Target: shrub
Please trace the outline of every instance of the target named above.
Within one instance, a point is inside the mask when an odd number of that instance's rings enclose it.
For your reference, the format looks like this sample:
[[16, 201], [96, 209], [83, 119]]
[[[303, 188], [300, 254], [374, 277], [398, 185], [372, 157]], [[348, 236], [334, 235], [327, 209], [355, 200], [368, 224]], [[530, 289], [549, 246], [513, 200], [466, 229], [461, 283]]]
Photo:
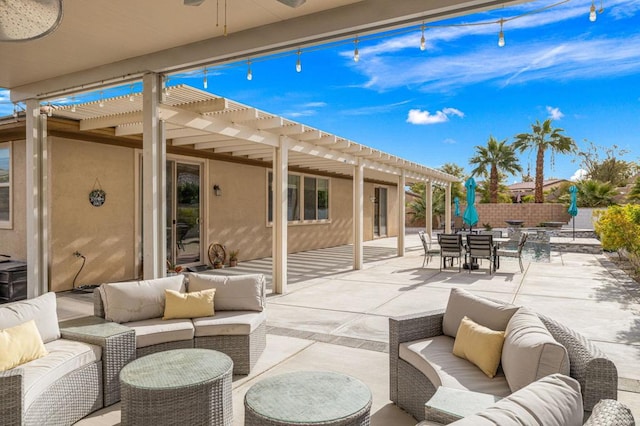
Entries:
[[597, 221], [595, 224], [595, 232], [599, 237], [605, 250], [617, 251], [622, 249], [635, 256], [640, 255], [640, 205], [630, 204], [623, 206], [610, 206], [605, 210], [596, 212]]

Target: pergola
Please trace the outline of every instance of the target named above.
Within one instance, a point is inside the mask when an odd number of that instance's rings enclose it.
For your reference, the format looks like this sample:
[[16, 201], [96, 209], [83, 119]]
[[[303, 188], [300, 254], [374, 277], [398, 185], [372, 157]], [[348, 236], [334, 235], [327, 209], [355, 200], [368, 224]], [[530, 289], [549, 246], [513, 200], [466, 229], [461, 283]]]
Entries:
[[[56, 31], [44, 38], [24, 43], [0, 43], [0, 57], [5, 58], [0, 65], [0, 87], [11, 89], [11, 101], [26, 104], [27, 178], [27, 249], [29, 298], [47, 289], [47, 157], [46, 153], [47, 115], [41, 113], [41, 102], [86, 91], [116, 86], [142, 80], [143, 92], [135, 110], [126, 110], [121, 105], [114, 115], [82, 109], [87, 117], [73, 116], [71, 110], [60, 110], [55, 113], [80, 120], [81, 129], [112, 127], [117, 134], [143, 134], [143, 253], [145, 278], [159, 277], [165, 273], [164, 190], [167, 140], [172, 144], [272, 162], [274, 174], [274, 288], [276, 292], [286, 292], [287, 172], [290, 165], [354, 176], [354, 269], [362, 268], [362, 189], [364, 176], [396, 182], [400, 193], [407, 182], [426, 181], [429, 207], [432, 182], [447, 185], [446, 230], [450, 230], [450, 183], [456, 178], [428, 168], [290, 121], [189, 88], [180, 88], [187, 100], [178, 106], [163, 97], [163, 75], [336, 41], [522, 2], [505, 0], [309, 0], [299, 8], [290, 8], [274, 0], [236, 0], [225, 2], [225, 25], [214, 25], [219, 16], [216, 0], [208, 0], [199, 7], [187, 7], [179, 0], [98, 0], [92, 1], [64, 0], [64, 20]], [[399, 256], [403, 254], [403, 230], [398, 239]]]

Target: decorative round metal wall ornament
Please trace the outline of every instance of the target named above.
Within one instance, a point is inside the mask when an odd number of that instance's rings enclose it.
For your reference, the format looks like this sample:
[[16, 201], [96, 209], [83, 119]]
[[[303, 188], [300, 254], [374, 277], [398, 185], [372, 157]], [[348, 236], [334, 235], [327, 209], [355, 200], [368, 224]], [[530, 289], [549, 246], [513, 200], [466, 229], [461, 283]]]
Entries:
[[96, 178], [93, 189], [89, 195], [89, 200], [91, 204], [95, 207], [100, 207], [105, 203], [106, 199], [106, 193], [101, 187], [99, 180]]

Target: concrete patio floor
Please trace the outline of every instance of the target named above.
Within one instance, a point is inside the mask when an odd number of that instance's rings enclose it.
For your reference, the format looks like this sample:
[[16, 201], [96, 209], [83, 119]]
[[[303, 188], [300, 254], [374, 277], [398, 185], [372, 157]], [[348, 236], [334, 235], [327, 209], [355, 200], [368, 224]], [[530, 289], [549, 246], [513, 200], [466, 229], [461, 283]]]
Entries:
[[[401, 258], [395, 256], [396, 238], [387, 238], [365, 243], [365, 268], [359, 271], [351, 271], [351, 246], [343, 246], [294, 254], [289, 257], [289, 292], [284, 295], [269, 294], [268, 299], [268, 330], [266, 350], [249, 376], [233, 377], [234, 424], [243, 425], [243, 397], [251, 385], [268, 376], [296, 370], [334, 370], [359, 378], [371, 388], [373, 396], [371, 425], [415, 425], [417, 421], [389, 402], [388, 365], [388, 317], [443, 308], [446, 304], [450, 289], [456, 287], [531, 308], [554, 318], [588, 337], [615, 362], [620, 377], [618, 399], [630, 406], [636, 419], [640, 421], [640, 287], [619, 270], [603, 255], [552, 252], [550, 263], [525, 263], [525, 271], [521, 274], [516, 259], [501, 259], [501, 268], [490, 276], [486, 268], [470, 273], [455, 268], [440, 272], [438, 255], [422, 269], [423, 253], [417, 235], [409, 233], [406, 237], [407, 254]], [[61, 320], [93, 314], [91, 294], [61, 293], [57, 302]], [[114, 425], [120, 422], [119, 403], [84, 418], [78, 425]], [[240, 263], [238, 267], [214, 272], [229, 274], [261, 272], [270, 277], [270, 258]]]

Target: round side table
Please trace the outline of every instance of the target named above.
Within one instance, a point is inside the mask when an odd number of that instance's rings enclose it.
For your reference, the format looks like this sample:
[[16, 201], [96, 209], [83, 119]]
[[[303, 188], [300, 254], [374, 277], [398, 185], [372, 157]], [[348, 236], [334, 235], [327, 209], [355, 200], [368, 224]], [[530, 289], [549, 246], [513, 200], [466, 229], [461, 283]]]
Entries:
[[357, 426], [368, 426], [370, 421], [370, 411], [372, 400], [371, 390], [359, 380], [339, 373], [319, 371], [304, 371], [283, 374], [265, 379], [253, 385], [245, 394], [245, 426], [320, 425]]
[[122, 425], [149, 424], [158, 425], [217, 425], [230, 426], [233, 420], [231, 387], [233, 362], [227, 355], [216, 351], [203, 349], [179, 349], [155, 353], [140, 358], [126, 365], [120, 372]]

